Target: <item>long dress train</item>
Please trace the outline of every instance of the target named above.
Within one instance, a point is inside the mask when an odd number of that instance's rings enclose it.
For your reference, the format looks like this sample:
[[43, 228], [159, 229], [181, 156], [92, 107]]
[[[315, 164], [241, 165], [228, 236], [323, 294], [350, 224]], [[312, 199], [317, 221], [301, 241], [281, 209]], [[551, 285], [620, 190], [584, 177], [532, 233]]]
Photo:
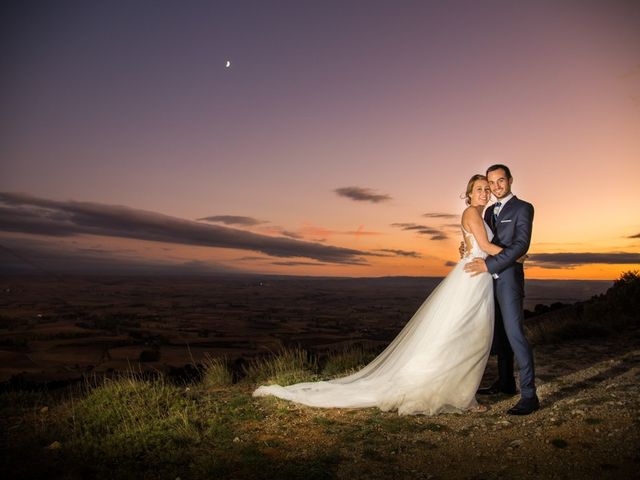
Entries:
[[[399, 415], [418, 414], [433, 415], [438, 413], [465, 410], [477, 405], [475, 394], [481, 380], [489, 354], [493, 335], [494, 311], [492, 278], [488, 272], [473, 276], [464, 271], [464, 265], [474, 257], [486, 258], [487, 254], [480, 249], [473, 235], [462, 228], [464, 236], [470, 239], [471, 248], [423, 303], [405, 326], [387, 348], [371, 362], [360, 370], [348, 376], [325, 381], [299, 383], [283, 387], [279, 385], [260, 386], [252, 394], [256, 397], [270, 395], [314, 407], [362, 408], [375, 406], [384, 411], [397, 410]], [[488, 236], [493, 237], [489, 227], [485, 224]]]

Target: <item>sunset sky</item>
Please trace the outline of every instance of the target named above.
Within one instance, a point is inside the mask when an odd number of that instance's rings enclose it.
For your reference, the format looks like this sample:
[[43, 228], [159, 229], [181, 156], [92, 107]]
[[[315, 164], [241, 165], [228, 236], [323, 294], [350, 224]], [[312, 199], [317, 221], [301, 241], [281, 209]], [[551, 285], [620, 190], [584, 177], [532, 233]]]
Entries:
[[156, 272], [161, 273], [251, 272], [331, 276], [445, 275], [458, 258], [463, 192], [468, 179], [494, 162], [510, 165], [514, 178], [513, 192], [536, 207], [527, 278], [613, 279], [625, 270], [640, 269], [640, 1], [266, 1], [131, 1], [3, 1], [0, 24], [0, 271]]

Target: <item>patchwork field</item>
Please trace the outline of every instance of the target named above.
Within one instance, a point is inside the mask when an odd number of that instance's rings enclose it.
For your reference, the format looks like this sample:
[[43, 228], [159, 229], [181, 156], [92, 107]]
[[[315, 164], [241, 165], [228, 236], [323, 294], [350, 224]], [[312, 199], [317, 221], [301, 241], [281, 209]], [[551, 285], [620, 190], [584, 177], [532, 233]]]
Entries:
[[[163, 370], [200, 362], [205, 354], [228, 357], [232, 361], [296, 344], [320, 353], [338, 350], [349, 344], [358, 343], [371, 348], [384, 346], [397, 334], [441, 279], [402, 277], [357, 279], [285, 277], [172, 278], [66, 276], [62, 278], [26, 276], [0, 279], [0, 383], [18, 375], [20, 381], [60, 381], [78, 379], [89, 372], [126, 371], [131, 365]], [[527, 292], [527, 308], [533, 309], [534, 303], [573, 302], [604, 291], [612, 282], [552, 282], [530, 281]]]

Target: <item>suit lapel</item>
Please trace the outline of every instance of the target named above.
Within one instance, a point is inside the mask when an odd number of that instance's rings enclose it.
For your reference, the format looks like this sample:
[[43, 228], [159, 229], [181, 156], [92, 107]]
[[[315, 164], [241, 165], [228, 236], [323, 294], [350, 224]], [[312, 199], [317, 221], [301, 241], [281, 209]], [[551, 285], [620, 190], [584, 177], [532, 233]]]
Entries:
[[517, 199], [518, 198], [514, 195], [501, 209], [498, 215], [498, 220], [505, 217], [504, 216], [504, 212], [509, 210], [514, 206], [515, 206]]
[[485, 220], [489, 220], [487, 222], [489, 225], [493, 233], [495, 234], [496, 230], [495, 219], [493, 214], [493, 210], [495, 206], [495, 202], [493, 205], [488, 208], [486, 213], [485, 216]]

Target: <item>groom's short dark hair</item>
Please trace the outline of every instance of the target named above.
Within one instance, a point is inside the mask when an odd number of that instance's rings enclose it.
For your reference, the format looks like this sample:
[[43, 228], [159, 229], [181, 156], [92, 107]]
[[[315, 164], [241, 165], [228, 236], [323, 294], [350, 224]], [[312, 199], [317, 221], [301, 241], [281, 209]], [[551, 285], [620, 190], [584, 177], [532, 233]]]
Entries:
[[499, 169], [505, 170], [504, 171], [506, 175], [507, 179], [511, 179], [512, 177], [510, 170], [506, 165], [500, 164], [495, 164], [489, 167], [488, 167], [486, 171], [486, 175], [490, 174], [488, 173]]

